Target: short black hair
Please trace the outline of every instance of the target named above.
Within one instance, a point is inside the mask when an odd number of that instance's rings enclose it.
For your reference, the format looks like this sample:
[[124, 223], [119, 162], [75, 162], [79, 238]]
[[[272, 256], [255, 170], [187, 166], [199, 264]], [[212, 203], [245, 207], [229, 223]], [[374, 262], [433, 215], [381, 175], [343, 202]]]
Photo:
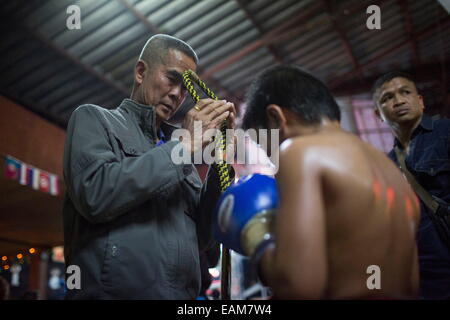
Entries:
[[321, 122], [323, 118], [340, 121], [340, 110], [335, 100], [324, 83], [307, 72], [297, 66], [291, 65], [279, 65], [269, 68], [260, 73], [253, 81], [247, 94], [246, 103], [247, 104], [242, 126], [244, 130], [251, 128], [266, 128], [267, 124], [266, 107], [271, 104], [275, 104], [281, 107], [292, 110], [304, 124], [315, 125]]
[[403, 71], [395, 70], [384, 74], [377, 79], [374, 84], [372, 90], [372, 97], [375, 102], [376, 102], [375, 95], [378, 90], [387, 82], [389, 82], [395, 78], [404, 78], [414, 83], [415, 85], [415, 81], [412, 75]]
[[169, 49], [176, 50], [182, 52], [191, 58], [192, 58], [196, 65], [198, 65], [198, 58], [195, 52], [191, 46], [185, 42], [177, 38], [164, 34], [156, 34], [149, 39], [144, 46], [139, 57], [139, 59], [143, 60], [150, 65], [156, 65], [164, 63], [164, 60], [168, 53]]

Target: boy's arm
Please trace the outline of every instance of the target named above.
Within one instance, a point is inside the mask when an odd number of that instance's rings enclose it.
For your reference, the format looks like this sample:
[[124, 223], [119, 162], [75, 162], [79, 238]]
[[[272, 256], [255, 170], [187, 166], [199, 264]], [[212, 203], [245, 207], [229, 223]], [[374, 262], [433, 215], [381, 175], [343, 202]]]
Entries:
[[322, 297], [327, 283], [326, 226], [324, 203], [322, 192], [322, 178], [320, 168], [319, 154], [314, 149], [294, 142], [285, 148], [280, 155], [280, 169], [277, 176], [280, 203], [276, 219], [276, 228], [275, 232], [276, 246], [266, 251], [259, 265], [262, 278], [273, 288], [277, 298], [288, 299], [318, 299]]

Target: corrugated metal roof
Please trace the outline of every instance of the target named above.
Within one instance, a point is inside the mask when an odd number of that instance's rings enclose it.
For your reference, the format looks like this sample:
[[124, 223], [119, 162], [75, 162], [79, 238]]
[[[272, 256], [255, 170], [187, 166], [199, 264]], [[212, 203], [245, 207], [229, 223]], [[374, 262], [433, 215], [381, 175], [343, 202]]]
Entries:
[[[95, 103], [111, 108], [116, 107], [124, 97], [129, 96], [133, 83], [133, 68], [142, 47], [149, 37], [157, 32], [170, 34], [185, 40], [195, 49], [200, 59], [200, 75], [206, 75], [206, 83], [220, 96], [237, 102], [242, 100], [250, 82], [260, 70], [280, 62], [297, 64], [310, 71], [328, 84], [338, 95], [345, 92], [343, 85], [359, 92], [367, 91], [367, 85], [375, 76], [392, 68], [415, 69], [438, 65], [440, 61], [449, 59], [450, 51], [449, 15], [436, 0], [409, 1], [307, 0], [253, 0], [78, 0], [18, 0], [3, 3], [1, 10], [3, 35], [0, 51], [1, 93], [13, 99], [61, 126], [65, 126], [72, 111], [82, 103]], [[381, 8], [382, 30], [368, 30], [366, 26], [366, 7], [377, 3]], [[81, 8], [81, 30], [68, 30], [66, 26], [67, 9], [72, 4]], [[188, 100], [177, 114], [178, 120], [191, 104]]]

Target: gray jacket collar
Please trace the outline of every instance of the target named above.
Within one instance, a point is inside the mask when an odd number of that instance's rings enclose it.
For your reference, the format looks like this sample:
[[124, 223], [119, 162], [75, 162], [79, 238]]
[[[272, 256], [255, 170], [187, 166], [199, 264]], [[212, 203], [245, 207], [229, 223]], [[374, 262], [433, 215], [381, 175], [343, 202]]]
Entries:
[[[158, 137], [156, 130], [156, 117], [155, 108], [152, 106], [141, 104], [131, 99], [127, 98], [122, 101], [122, 102], [119, 108], [124, 109], [130, 113], [134, 115], [138, 123], [144, 134], [149, 135], [154, 138]], [[177, 127], [172, 125], [167, 122], [161, 122], [161, 129], [165, 137], [166, 141], [170, 139], [172, 133]]]

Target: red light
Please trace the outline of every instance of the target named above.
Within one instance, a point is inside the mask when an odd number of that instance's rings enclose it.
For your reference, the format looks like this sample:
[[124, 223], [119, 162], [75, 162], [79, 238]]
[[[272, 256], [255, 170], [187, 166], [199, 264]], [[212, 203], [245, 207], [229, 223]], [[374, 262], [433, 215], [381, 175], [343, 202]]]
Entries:
[[405, 203], [406, 213], [408, 217], [408, 218], [412, 219], [413, 217], [413, 209], [411, 201], [409, 197], [407, 195], [405, 198]]
[[386, 191], [387, 205], [387, 212], [389, 213], [391, 210], [395, 195], [394, 191], [392, 187], [388, 187]]
[[378, 181], [374, 181], [372, 185], [373, 193], [375, 197], [375, 200], [378, 201], [379, 201], [381, 194], [381, 189], [380, 185]]

